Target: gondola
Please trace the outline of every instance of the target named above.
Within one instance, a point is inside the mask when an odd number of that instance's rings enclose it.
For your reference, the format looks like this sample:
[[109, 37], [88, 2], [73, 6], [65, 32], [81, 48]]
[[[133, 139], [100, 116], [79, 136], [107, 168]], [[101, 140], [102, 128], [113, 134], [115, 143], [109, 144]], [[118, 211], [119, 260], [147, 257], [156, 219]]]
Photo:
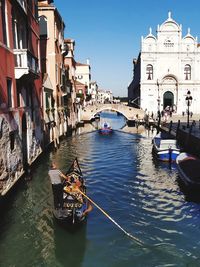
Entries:
[[192, 155], [184, 152], [185, 153], [180, 153], [180, 155], [176, 158], [177, 168], [178, 166], [179, 175], [181, 179], [186, 186], [196, 188], [194, 189], [200, 188], [200, 159], [195, 156]]
[[85, 196], [86, 192], [85, 180], [84, 179], [77, 158], [76, 158], [67, 172], [66, 171], [64, 182], [60, 177], [60, 184], [55, 185], [52, 181], [52, 185], [54, 200], [54, 208], [53, 213], [56, 220], [63, 224], [76, 225], [81, 223], [86, 220], [87, 215], [85, 215], [85, 211], [91, 209], [91, 205]]
[[98, 113], [94, 115], [94, 119], [96, 120], [100, 120], [100, 114]]

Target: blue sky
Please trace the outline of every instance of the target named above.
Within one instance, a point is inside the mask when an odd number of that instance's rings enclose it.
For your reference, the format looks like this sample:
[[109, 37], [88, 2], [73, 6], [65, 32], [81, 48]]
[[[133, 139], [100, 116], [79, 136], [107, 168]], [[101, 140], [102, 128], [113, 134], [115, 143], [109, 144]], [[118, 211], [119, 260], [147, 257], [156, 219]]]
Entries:
[[75, 59], [79, 62], [86, 63], [86, 59], [89, 58], [91, 67], [91, 75], [93, 81], [97, 81], [99, 88], [112, 91], [115, 96], [127, 96], [127, 87], [132, 78], [132, 62], [133, 58], [137, 57], [140, 50], [141, 35], [146, 36], [149, 32], [149, 26], [155, 35], [156, 33], [157, 24], [161, 25], [168, 17], [168, 11], [171, 11], [172, 17], [177, 23], [182, 24], [183, 36], [187, 33], [188, 26], [191, 30], [191, 34], [197, 38], [200, 43], [200, 0], [194, 0], [187, 1], [179, 0], [83, 0], [68, 1], [66, 0], [54, 0], [54, 3], [63, 19], [66, 25], [65, 34], [65, 38], [70, 38], [74, 39], [76, 44], [75, 49]]

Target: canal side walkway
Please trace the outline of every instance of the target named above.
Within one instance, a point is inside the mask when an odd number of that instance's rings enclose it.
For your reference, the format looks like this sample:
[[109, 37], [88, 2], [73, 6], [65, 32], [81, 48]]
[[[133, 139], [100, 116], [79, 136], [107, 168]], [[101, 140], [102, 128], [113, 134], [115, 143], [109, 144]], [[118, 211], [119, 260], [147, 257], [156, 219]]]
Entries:
[[[171, 116], [173, 117], [169, 117], [167, 121], [161, 120], [160, 129], [161, 130], [169, 133], [178, 140], [179, 143], [186, 152], [192, 153], [200, 157], [200, 114], [195, 114], [191, 117], [189, 117], [189, 127], [187, 127], [187, 120], [188, 120], [187, 116], [173, 115]], [[154, 121], [153, 125], [157, 127], [158, 125], [158, 121]]]

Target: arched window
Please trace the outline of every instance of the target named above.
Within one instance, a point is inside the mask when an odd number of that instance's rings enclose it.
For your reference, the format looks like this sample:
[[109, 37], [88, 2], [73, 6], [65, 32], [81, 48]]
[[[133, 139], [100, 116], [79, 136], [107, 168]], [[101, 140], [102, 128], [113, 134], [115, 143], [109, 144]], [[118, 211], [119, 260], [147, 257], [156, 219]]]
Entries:
[[153, 66], [149, 64], [148, 64], [146, 68], [147, 80], [152, 80], [153, 78]]
[[191, 66], [188, 64], [186, 64], [184, 68], [185, 81], [186, 80], [191, 80]]
[[39, 25], [40, 33], [40, 37], [47, 38], [47, 18], [44, 16], [40, 16], [39, 19]]

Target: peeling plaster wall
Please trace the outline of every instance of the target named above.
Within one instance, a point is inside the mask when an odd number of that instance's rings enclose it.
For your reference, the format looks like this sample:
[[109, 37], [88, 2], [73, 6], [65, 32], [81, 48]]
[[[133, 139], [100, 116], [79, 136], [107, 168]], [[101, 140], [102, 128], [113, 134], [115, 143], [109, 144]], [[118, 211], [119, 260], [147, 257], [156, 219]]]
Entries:
[[20, 178], [23, 173], [24, 173], [23, 166], [22, 162], [23, 162], [22, 158], [21, 143], [21, 139], [17, 128], [14, 132], [13, 130], [14, 136], [14, 146], [13, 150], [11, 150], [11, 146], [10, 133], [9, 123], [5, 118], [5, 116], [1, 115], [0, 118], [0, 193], [1, 193], [10, 188], [13, 183]]

